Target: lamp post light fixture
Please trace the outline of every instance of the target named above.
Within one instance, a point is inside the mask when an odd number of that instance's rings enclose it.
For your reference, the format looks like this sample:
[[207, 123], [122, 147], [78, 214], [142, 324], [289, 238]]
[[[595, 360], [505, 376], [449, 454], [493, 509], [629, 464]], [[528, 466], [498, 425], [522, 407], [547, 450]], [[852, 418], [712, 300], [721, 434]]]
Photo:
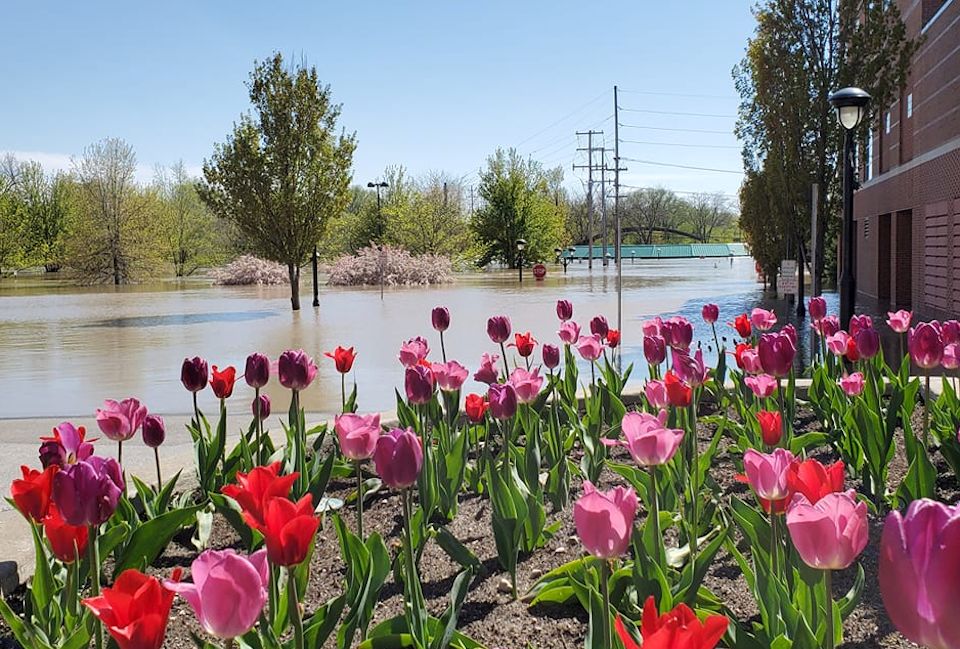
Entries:
[[856, 288], [853, 261], [854, 229], [853, 217], [854, 167], [855, 146], [854, 131], [867, 114], [867, 107], [871, 98], [867, 91], [854, 87], [847, 87], [832, 93], [828, 99], [837, 112], [838, 121], [844, 129], [843, 168], [843, 214], [841, 248], [842, 265], [839, 282], [840, 326], [846, 330], [853, 314]]
[[379, 267], [380, 281], [380, 294], [381, 300], [383, 300], [384, 290], [384, 245], [383, 241], [385, 234], [384, 222], [382, 217], [381, 194], [381, 189], [385, 189], [389, 186], [387, 182], [380, 181], [378, 182], [367, 182], [367, 188], [376, 189], [377, 203], [378, 227], [378, 233], [380, 253]]
[[515, 243], [518, 252], [518, 256], [517, 263], [519, 275], [519, 282], [522, 283], [523, 275], [522, 271], [523, 269], [523, 252], [525, 247], [527, 243], [525, 239], [518, 238]]

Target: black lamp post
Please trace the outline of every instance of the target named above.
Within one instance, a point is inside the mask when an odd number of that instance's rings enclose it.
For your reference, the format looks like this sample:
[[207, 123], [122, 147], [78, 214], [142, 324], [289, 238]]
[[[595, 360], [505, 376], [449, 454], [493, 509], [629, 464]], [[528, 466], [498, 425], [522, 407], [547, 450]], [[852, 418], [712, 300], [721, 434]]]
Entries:
[[518, 252], [518, 259], [517, 263], [519, 276], [519, 282], [522, 283], [523, 275], [522, 271], [523, 267], [523, 251], [527, 243], [525, 239], [520, 238], [515, 241]]
[[317, 246], [315, 245], [312, 258], [312, 268], [313, 290], [313, 307], [319, 307], [318, 276], [318, 258], [319, 256]]
[[367, 188], [376, 188], [377, 204], [379, 241], [380, 249], [380, 266], [379, 270], [380, 276], [380, 292], [381, 300], [383, 300], [384, 290], [384, 262], [383, 258], [384, 250], [383, 238], [385, 233], [381, 207], [381, 189], [386, 189], [389, 185], [385, 182], [367, 182]]
[[871, 98], [869, 94], [861, 89], [848, 86], [829, 95], [829, 102], [837, 111], [838, 120], [845, 130], [843, 154], [843, 215], [841, 249], [842, 263], [839, 282], [840, 322], [842, 328], [847, 329], [854, 309], [856, 284], [853, 262], [854, 228], [853, 216], [854, 168], [855, 145], [853, 132], [867, 114], [867, 107]]

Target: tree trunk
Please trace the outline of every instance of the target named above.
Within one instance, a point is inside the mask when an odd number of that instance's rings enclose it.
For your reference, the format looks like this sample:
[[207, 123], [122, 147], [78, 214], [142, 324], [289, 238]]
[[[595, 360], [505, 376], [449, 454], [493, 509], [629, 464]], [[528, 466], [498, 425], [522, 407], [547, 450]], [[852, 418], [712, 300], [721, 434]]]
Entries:
[[299, 270], [299, 265], [292, 264], [288, 264], [288, 273], [290, 282], [291, 296], [291, 302], [292, 310], [296, 311], [300, 309], [299, 282], [300, 268]]

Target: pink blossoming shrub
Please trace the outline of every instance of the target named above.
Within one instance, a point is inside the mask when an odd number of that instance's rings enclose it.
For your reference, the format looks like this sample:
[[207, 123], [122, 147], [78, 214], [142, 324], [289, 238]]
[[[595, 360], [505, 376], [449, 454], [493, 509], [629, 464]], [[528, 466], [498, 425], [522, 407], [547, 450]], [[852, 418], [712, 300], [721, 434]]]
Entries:
[[376, 285], [380, 283], [382, 263], [384, 284], [391, 286], [412, 286], [442, 283], [452, 281], [452, 265], [450, 259], [444, 256], [427, 254], [416, 256], [402, 249], [386, 246], [382, 254], [377, 248], [369, 247], [361, 249], [354, 255], [346, 255], [337, 259], [328, 268], [328, 284], [341, 286]]
[[214, 283], [218, 285], [280, 285], [289, 283], [287, 268], [281, 264], [271, 261], [258, 258], [252, 255], [242, 255], [224, 267], [218, 268], [213, 270]]

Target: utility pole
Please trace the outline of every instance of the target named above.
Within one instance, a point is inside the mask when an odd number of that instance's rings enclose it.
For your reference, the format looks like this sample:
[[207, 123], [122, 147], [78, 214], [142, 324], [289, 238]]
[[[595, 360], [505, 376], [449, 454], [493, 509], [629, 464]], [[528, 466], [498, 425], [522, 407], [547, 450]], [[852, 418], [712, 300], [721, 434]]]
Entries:
[[593, 135], [602, 135], [602, 131], [589, 130], [585, 132], [577, 131], [576, 136], [587, 135], [588, 139], [588, 146], [585, 148], [579, 147], [578, 151], [586, 150], [588, 153], [588, 165], [573, 165], [573, 169], [583, 168], [587, 168], [588, 172], [588, 189], [587, 198], [588, 220], [588, 268], [592, 269], [593, 263], [593, 198], [592, 194], [593, 184], [593, 177], [592, 175], [594, 166], [592, 157], [594, 150], [601, 150], [598, 148], [594, 148], [592, 144]]
[[470, 187], [470, 211], [471, 215], [474, 214], [474, 187], [472, 184]]
[[619, 210], [619, 173], [627, 169], [620, 166], [619, 145], [618, 89], [615, 84], [613, 89], [614, 109], [614, 136], [615, 140], [614, 149], [614, 216], [616, 232], [615, 237], [615, 259], [617, 266], [617, 292], [618, 296], [617, 307], [617, 327], [621, 334], [621, 352], [617, 354], [618, 371], [622, 371], [622, 348], [623, 342], [622, 301], [622, 231], [621, 218]]
[[606, 212], [605, 173], [607, 168], [605, 156], [605, 148], [600, 147], [601, 163], [600, 169], [601, 173], [600, 190], [601, 212], [602, 249], [603, 264], [604, 268], [608, 267], [609, 261], [607, 256], [608, 242], [608, 233]]

